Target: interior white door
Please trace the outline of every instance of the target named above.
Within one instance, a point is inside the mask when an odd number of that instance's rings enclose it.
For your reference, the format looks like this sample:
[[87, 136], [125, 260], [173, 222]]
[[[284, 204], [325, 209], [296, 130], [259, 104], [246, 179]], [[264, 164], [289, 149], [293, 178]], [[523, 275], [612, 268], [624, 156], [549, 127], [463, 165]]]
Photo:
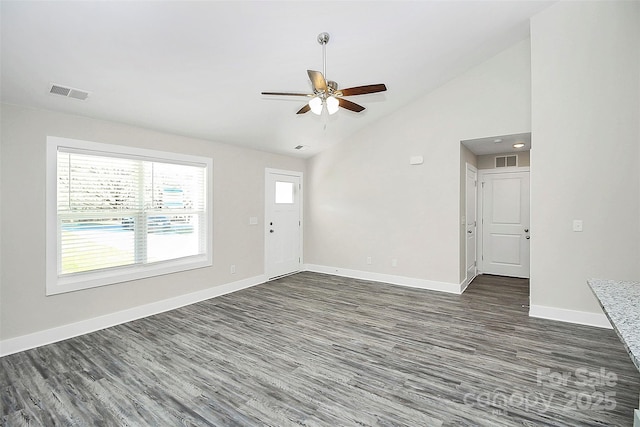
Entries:
[[301, 196], [302, 192], [301, 179], [301, 174], [294, 172], [279, 172], [267, 170], [266, 174], [265, 203], [265, 270], [269, 279], [292, 273], [300, 270], [301, 262]]
[[523, 172], [488, 173], [483, 176], [482, 185], [482, 273], [528, 278], [530, 269], [530, 240], [530, 210], [529, 171]]
[[467, 163], [466, 168], [466, 184], [465, 188], [466, 198], [466, 210], [465, 214], [466, 236], [466, 278], [469, 283], [477, 274], [477, 185], [477, 169], [473, 166]]

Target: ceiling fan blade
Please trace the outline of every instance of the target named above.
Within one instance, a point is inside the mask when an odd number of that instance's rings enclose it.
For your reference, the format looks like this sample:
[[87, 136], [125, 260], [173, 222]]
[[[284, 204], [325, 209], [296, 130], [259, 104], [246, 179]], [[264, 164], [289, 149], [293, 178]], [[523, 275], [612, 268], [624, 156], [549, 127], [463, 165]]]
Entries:
[[309, 104], [305, 104], [296, 114], [303, 114], [311, 110]]
[[337, 98], [339, 102], [339, 106], [346, 109], [356, 112], [360, 112], [364, 110], [366, 108], [365, 107], [345, 99], [341, 98]]
[[301, 93], [283, 92], [261, 92], [262, 95], [267, 95], [286, 96], [297, 96], [312, 97], [316, 95], [312, 94]]
[[307, 70], [310, 79], [315, 92], [327, 92], [327, 84], [325, 79], [322, 73], [318, 71], [311, 70]]
[[367, 94], [374, 93], [382, 92], [388, 90], [384, 84], [374, 84], [372, 85], [368, 85], [348, 88], [339, 90], [338, 93], [341, 93], [342, 96], [350, 96]]

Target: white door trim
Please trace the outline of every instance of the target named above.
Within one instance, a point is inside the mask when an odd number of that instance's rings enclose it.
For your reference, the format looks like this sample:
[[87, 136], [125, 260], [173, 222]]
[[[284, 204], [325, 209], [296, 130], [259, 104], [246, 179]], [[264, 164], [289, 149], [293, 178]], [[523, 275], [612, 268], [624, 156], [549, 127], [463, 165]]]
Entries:
[[269, 214], [268, 202], [266, 197], [267, 193], [268, 177], [271, 174], [285, 175], [297, 177], [300, 183], [299, 196], [299, 216], [301, 225], [299, 234], [300, 266], [301, 270], [304, 263], [304, 258], [303, 254], [304, 250], [303, 239], [304, 222], [303, 213], [304, 196], [303, 192], [304, 188], [303, 177], [303, 172], [297, 171], [293, 171], [271, 168], [265, 168], [264, 193], [264, 219], [263, 223], [264, 229], [263, 235], [264, 239], [264, 274], [269, 281], [268, 273], [268, 241], [267, 237], [269, 228], [267, 222]]
[[526, 166], [522, 167], [508, 167], [488, 169], [478, 169], [479, 176], [483, 176], [489, 174], [500, 174], [509, 173], [526, 172], [530, 172], [530, 166]]
[[[465, 240], [465, 283], [468, 284], [477, 276], [479, 271], [477, 262], [478, 258], [478, 223], [478, 200], [479, 190], [477, 184], [479, 180], [479, 175], [477, 167], [467, 162], [465, 165], [465, 222], [464, 226]], [[476, 176], [476, 184], [473, 189], [475, 193], [476, 209], [475, 215], [476, 219], [475, 233], [476, 243], [475, 259], [476, 263], [475, 273], [473, 277], [469, 277], [467, 268], [468, 262], [467, 256], [469, 252], [468, 249], [468, 238], [467, 234], [468, 230], [468, 217], [467, 219], [468, 210], [466, 204], [467, 196], [470, 190], [467, 186], [467, 175], [469, 171], [474, 172]]]
[[[483, 169], [478, 169], [478, 182], [482, 183], [486, 175], [511, 173], [530, 172], [530, 167], [503, 167], [505, 168]], [[480, 220], [477, 229], [477, 247], [476, 256], [478, 260], [478, 265], [477, 274], [484, 274], [484, 269], [483, 260], [484, 256], [483, 249], [484, 225], [483, 221]], [[477, 199], [478, 205], [477, 218], [484, 218], [483, 205], [483, 197], [481, 191], [482, 186], [481, 183], [478, 187], [478, 194]]]

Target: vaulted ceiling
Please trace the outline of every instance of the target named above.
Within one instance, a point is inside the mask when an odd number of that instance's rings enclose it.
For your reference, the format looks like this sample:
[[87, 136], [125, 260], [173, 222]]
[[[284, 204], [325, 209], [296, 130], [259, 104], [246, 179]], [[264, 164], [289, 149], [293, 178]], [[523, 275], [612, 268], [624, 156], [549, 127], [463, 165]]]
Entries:
[[[551, 4], [547, 1], [206, 1], [86, 1], [25, 2], [1, 1], [1, 102], [37, 107], [119, 122], [272, 152], [307, 157], [341, 141], [529, 35], [529, 17]], [[327, 46], [327, 77], [347, 87], [385, 82], [388, 91], [348, 98], [366, 107], [362, 113], [341, 110], [333, 116], [296, 115], [306, 98], [262, 96], [260, 91], [311, 91], [306, 69], [322, 70], [322, 48], [317, 41], [318, 34], [326, 31], [332, 36]], [[51, 83], [89, 91], [91, 96], [82, 101], [48, 93]], [[293, 150], [298, 145], [306, 146], [302, 151]]]

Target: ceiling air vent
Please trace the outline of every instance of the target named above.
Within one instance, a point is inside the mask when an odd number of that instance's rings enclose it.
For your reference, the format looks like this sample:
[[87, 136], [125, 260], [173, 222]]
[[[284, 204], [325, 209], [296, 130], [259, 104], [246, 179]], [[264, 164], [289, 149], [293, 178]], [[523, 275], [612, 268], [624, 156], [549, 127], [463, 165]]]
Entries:
[[51, 84], [49, 91], [50, 94], [58, 95], [70, 98], [81, 100], [86, 100], [90, 93], [86, 91], [56, 84]]
[[495, 157], [495, 167], [497, 168], [508, 167], [513, 167], [517, 166], [517, 155], [510, 155], [508, 156], [499, 156]]

